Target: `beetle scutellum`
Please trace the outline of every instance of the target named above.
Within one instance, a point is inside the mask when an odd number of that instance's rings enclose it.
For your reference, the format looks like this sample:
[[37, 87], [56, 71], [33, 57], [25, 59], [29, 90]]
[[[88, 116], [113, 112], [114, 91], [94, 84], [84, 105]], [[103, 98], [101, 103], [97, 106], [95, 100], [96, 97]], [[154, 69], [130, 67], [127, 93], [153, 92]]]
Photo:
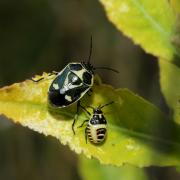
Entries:
[[[73, 123], [72, 124], [72, 129], [74, 134], [75, 134], [74, 127], [74, 125], [78, 116], [79, 111], [79, 107], [81, 107], [80, 103], [80, 99], [90, 90], [93, 85], [94, 81], [94, 70], [99, 69], [105, 69], [113, 71], [117, 73], [118, 73], [118, 71], [114, 69], [106, 67], [95, 67], [90, 63], [92, 51], [92, 38], [91, 36], [90, 50], [89, 57], [87, 62], [73, 62], [68, 64], [64, 69], [59, 72], [53, 72], [49, 74], [52, 75], [56, 75], [55, 79], [52, 82], [49, 88], [48, 93], [48, 100], [50, 104], [51, 105], [58, 108], [63, 108], [68, 106], [76, 102], [77, 102], [77, 108]], [[39, 82], [44, 78], [41, 78], [37, 80], [31, 79], [35, 82]]]
[[[88, 123], [85, 129], [85, 138], [87, 144], [87, 136], [91, 142], [95, 144], [99, 144], [103, 142], [105, 140], [107, 132], [107, 123], [106, 119], [103, 114], [102, 109], [103, 108], [106, 106], [110, 105], [110, 104], [114, 103], [113, 101], [111, 102], [106, 104], [102, 106], [100, 106], [96, 108], [89, 106], [89, 107], [93, 109], [93, 113], [90, 119], [84, 120], [84, 122], [78, 127], [82, 127], [84, 124], [84, 123], [88, 122]], [[87, 115], [91, 115], [91, 113], [84, 108], [84, 110], [89, 114]]]

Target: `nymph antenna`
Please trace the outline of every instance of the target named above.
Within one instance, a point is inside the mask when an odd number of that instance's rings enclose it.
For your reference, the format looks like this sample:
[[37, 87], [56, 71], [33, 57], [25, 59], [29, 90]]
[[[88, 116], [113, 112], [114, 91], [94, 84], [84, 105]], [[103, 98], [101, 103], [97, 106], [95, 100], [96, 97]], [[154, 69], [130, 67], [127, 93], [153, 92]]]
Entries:
[[104, 107], [114, 103], [114, 101], [112, 101], [100, 107], [100, 109], [104, 108]]

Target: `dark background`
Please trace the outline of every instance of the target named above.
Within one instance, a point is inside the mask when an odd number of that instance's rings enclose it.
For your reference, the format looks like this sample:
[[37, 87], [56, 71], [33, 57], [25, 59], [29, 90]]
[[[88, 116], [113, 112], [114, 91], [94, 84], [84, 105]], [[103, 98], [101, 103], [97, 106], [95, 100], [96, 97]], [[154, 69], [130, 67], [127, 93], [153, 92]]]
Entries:
[[[142, 49], [120, 33], [107, 19], [103, 8], [97, 0], [13, 0], [0, 0], [0, 87], [1, 87], [30, 78], [36, 74], [42, 74], [42, 72], [60, 71], [68, 62], [86, 60], [89, 55], [90, 36], [92, 35], [93, 39], [93, 45], [92, 64], [95, 66], [102, 66], [113, 67], [121, 71], [118, 75], [112, 72], [107, 72], [104, 70], [98, 71], [104, 82], [111, 84], [116, 87], [128, 88], [148, 100], [160, 107], [162, 111], [168, 112], [167, 107], [160, 91], [159, 80], [159, 72], [156, 58], [145, 53]], [[0, 126], [0, 179], [13, 180], [19, 180], [30, 179], [37, 180], [42, 179], [46, 180], [73, 179], [81, 179], [77, 169], [77, 156], [66, 147], [61, 145], [56, 139], [50, 137], [46, 137], [30, 130], [14, 124], [1, 117]], [[167, 180], [180, 178], [174, 169], [170, 168], [160, 168], [153, 167], [145, 169], [149, 175], [150, 179], [158, 180], [160, 179]]]

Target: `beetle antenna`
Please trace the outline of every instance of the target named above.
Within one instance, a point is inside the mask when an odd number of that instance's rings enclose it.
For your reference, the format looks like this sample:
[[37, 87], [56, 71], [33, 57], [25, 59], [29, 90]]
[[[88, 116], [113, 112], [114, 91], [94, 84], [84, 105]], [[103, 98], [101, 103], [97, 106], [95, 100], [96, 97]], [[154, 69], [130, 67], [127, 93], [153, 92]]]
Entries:
[[100, 107], [100, 109], [104, 108], [106, 106], [110, 105], [114, 103], [114, 101], [112, 101]]
[[119, 73], [119, 71], [115, 69], [107, 67], [95, 67], [94, 70], [99, 69], [103, 69], [110, 70], [116, 73]]
[[89, 55], [88, 59], [87, 64], [91, 64], [90, 63], [92, 52], [92, 36], [91, 34], [90, 44], [90, 48]]

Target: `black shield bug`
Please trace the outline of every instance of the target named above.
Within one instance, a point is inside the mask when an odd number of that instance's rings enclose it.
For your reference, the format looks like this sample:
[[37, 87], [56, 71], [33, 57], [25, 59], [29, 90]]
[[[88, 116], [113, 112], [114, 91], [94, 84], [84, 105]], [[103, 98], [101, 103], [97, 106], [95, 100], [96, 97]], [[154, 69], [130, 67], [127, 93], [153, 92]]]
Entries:
[[[85, 129], [85, 138], [87, 144], [87, 136], [90, 141], [91, 142], [95, 144], [99, 144], [103, 142], [105, 140], [107, 132], [107, 123], [106, 119], [103, 114], [102, 109], [103, 108], [106, 106], [110, 105], [110, 104], [114, 103], [113, 101], [111, 102], [106, 104], [102, 106], [100, 106], [96, 108], [89, 106], [89, 107], [93, 109], [93, 113], [90, 119], [84, 120], [84, 121], [79, 127], [79, 128], [83, 126], [84, 124], [85, 123], [89, 122], [88, 123]], [[91, 113], [84, 108], [83, 109], [89, 114], [87, 115], [91, 115]]]
[[[106, 67], [95, 67], [90, 63], [92, 51], [92, 38], [91, 36], [90, 51], [89, 56], [87, 62], [73, 62], [68, 64], [64, 69], [59, 72], [53, 72], [48, 75], [56, 75], [55, 79], [52, 82], [49, 88], [48, 93], [48, 100], [50, 104], [51, 105], [58, 108], [63, 108], [73, 104], [73, 103], [78, 102], [77, 104], [77, 108], [76, 112], [72, 126], [72, 129], [75, 135], [74, 126], [75, 122], [78, 116], [79, 108], [79, 107], [83, 107], [80, 104], [80, 99], [90, 90], [93, 85], [94, 81], [94, 70], [99, 69], [105, 69], [113, 71], [117, 73], [118, 73], [118, 71], [114, 69]], [[44, 78], [41, 78], [37, 80], [31, 79], [35, 82], [39, 82]]]

